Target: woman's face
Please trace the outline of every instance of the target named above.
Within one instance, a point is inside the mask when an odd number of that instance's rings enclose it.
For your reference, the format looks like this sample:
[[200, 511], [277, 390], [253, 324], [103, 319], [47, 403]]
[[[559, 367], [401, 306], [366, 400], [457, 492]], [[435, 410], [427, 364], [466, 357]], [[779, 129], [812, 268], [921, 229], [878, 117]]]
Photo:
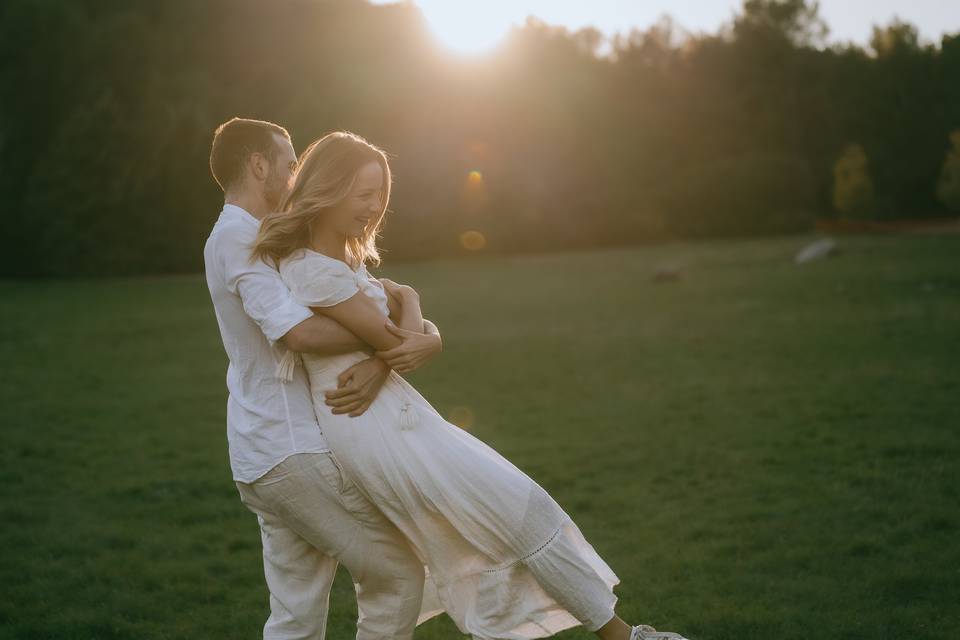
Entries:
[[324, 214], [325, 224], [329, 224], [335, 231], [348, 237], [360, 237], [368, 226], [376, 223], [383, 207], [383, 170], [378, 162], [372, 161], [361, 168], [350, 191], [341, 203]]

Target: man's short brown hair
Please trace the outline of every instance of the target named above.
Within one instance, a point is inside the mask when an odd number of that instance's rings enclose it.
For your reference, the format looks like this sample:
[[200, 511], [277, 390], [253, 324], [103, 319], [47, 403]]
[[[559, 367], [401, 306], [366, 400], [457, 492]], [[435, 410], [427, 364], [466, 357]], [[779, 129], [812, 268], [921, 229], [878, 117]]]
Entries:
[[277, 147], [274, 135], [279, 135], [290, 141], [290, 135], [282, 126], [266, 121], [234, 117], [217, 128], [214, 135], [210, 157], [210, 168], [214, 178], [224, 192], [242, 179], [244, 164], [251, 154], [259, 152], [272, 161], [276, 157]]

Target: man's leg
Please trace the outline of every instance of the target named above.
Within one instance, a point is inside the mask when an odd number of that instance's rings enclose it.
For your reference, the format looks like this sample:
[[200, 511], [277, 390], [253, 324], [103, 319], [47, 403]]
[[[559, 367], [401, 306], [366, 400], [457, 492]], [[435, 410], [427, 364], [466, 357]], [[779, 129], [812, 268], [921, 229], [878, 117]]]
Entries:
[[[329, 606], [329, 596], [338, 564], [337, 560], [317, 549], [284, 524], [268, 505], [258, 498], [252, 485], [237, 483], [243, 503], [258, 517], [263, 548], [264, 574], [269, 593], [270, 615], [263, 629], [263, 640], [324, 640]], [[269, 481], [275, 479], [276, 468], [262, 479]]]
[[401, 533], [362, 495], [357, 487], [345, 477], [330, 454], [296, 454], [280, 464], [279, 478], [271, 482], [267, 477], [253, 484], [258, 497], [275, 512], [283, 524], [317, 549], [341, 562], [350, 572], [356, 587], [359, 614], [357, 640], [409, 640], [413, 635], [423, 595], [424, 569]]

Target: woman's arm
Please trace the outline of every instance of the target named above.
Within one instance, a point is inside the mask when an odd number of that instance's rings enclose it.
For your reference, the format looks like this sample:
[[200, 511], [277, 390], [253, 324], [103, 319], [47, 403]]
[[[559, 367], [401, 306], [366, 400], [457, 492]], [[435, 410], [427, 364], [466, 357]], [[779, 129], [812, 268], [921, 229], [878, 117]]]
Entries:
[[390, 312], [388, 317], [395, 323], [399, 323], [402, 311], [402, 302], [399, 297], [390, 289], [384, 287]]
[[[395, 324], [399, 323], [402, 309], [402, 303], [398, 297], [387, 290], [388, 304], [390, 311], [390, 318]], [[439, 338], [441, 337], [438, 327], [433, 322], [428, 319], [424, 318], [423, 322], [423, 326], [419, 333], [432, 336]]]
[[[400, 346], [384, 351], [378, 351], [374, 354], [400, 374], [416, 370], [442, 351], [442, 340], [436, 325], [424, 318], [420, 329], [408, 330], [395, 326], [399, 322], [403, 311], [402, 286], [385, 279], [381, 280], [388, 295], [388, 304], [391, 308], [391, 318], [394, 322], [394, 326], [387, 326], [389, 331], [404, 341]], [[415, 297], [416, 303], [419, 308], [419, 296]]]
[[419, 295], [413, 288], [407, 287], [398, 294], [401, 301], [400, 321], [394, 323], [399, 327], [411, 331], [422, 333], [424, 329], [424, 321], [419, 299]]
[[390, 310], [390, 319], [398, 326], [404, 329], [421, 333], [428, 333], [426, 322], [422, 317], [422, 311], [419, 324], [414, 316], [404, 321], [405, 300], [410, 299], [419, 310], [419, 295], [411, 286], [399, 284], [387, 278], [378, 279], [387, 297]]
[[[402, 340], [390, 332], [384, 324], [387, 317], [373, 299], [361, 292], [357, 292], [351, 298], [329, 307], [311, 307], [313, 311], [335, 320], [349, 331], [368, 344], [381, 351], [388, 350], [402, 344]], [[409, 291], [399, 293], [400, 307], [399, 320], [396, 324], [402, 328], [419, 331], [423, 330], [423, 320], [419, 302], [419, 297], [414, 290], [408, 287]]]

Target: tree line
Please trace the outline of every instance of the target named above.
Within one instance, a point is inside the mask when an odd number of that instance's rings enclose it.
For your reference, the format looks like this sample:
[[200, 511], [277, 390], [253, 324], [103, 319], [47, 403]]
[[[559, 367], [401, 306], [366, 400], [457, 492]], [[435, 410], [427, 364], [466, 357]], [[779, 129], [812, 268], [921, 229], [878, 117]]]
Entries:
[[960, 33], [925, 44], [913, 25], [899, 21], [875, 27], [868, 45], [832, 44], [816, 3], [803, 0], [745, 0], [737, 15], [714, 34], [685, 34], [669, 19], [607, 39], [595, 29], [568, 30], [533, 19], [512, 30], [499, 48], [482, 58], [456, 58], [437, 45], [421, 13], [411, 3], [372, 5], [363, 0], [164, 0], [7, 0], [0, 9], [0, 147], [3, 165], [0, 181], [6, 243], [1, 274], [10, 275], [162, 273], [200, 270], [201, 248], [223, 198], [206, 168], [210, 142], [215, 125], [235, 115], [273, 120], [288, 128], [298, 149], [331, 129], [356, 131], [390, 153], [396, 184], [381, 244], [390, 258], [555, 250], [654, 241], [662, 238], [784, 233], [808, 230], [816, 218], [904, 219], [952, 215], [960, 210]]

